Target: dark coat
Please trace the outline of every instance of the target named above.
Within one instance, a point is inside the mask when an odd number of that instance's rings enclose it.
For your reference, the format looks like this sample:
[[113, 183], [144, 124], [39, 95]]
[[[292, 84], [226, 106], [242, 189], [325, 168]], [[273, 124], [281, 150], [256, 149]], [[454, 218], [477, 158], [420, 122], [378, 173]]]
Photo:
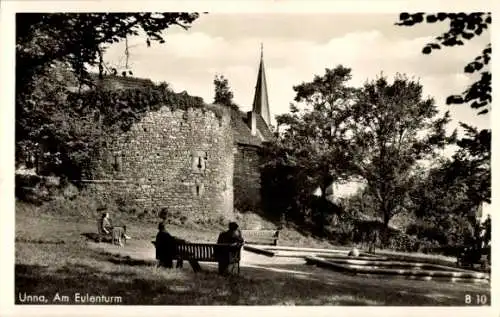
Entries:
[[[244, 241], [240, 230], [232, 231], [229, 230], [224, 232], [220, 233], [216, 244], [232, 244], [230, 245], [238, 244], [242, 244]], [[219, 262], [231, 262], [235, 257], [239, 257], [239, 252], [235, 248], [227, 247], [222, 247], [220, 246], [215, 249], [215, 255]]]
[[238, 228], [237, 230], [233, 231], [229, 230], [221, 233], [220, 234], [217, 241], [218, 244], [239, 244], [244, 242], [241, 232]]
[[172, 260], [175, 256], [176, 250], [175, 246], [176, 242], [176, 239], [166, 231], [161, 231], [157, 233], [155, 245], [156, 245], [156, 259], [163, 261], [167, 261]]

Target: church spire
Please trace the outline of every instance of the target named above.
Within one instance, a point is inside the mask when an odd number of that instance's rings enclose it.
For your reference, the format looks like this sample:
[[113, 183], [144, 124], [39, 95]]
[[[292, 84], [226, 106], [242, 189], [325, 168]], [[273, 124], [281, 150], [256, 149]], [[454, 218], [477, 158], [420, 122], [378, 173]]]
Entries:
[[256, 86], [255, 91], [252, 113], [261, 115], [261, 116], [268, 126], [269, 126], [271, 122], [270, 117], [270, 112], [269, 107], [267, 86], [264, 66], [263, 55], [263, 46], [261, 42], [261, 55], [259, 68]]

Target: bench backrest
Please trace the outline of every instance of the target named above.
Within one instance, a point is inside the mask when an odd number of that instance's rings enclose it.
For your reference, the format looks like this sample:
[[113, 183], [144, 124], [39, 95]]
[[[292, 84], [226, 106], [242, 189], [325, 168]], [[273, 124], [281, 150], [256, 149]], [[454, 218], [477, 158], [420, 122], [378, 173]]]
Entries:
[[[211, 262], [217, 262], [216, 253], [216, 249], [218, 252], [222, 251], [226, 251], [226, 252], [230, 250], [235, 253], [237, 258], [239, 258], [241, 250], [241, 245], [236, 246], [234, 245], [221, 244], [205, 243], [180, 243], [176, 245], [176, 252], [178, 256], [185, 260], [193, 260]], [[151, 242], [156, 246], [155, 240]]]
[[187, 260], [191, 259], [195, 259], [199, 261], [216, 261], [215, 256], [215, 244], [187, 243], [189, 244], [176, 244], [176, 250], [177, 254], [182, 258]]
[[279, 237], [279, 230], [265, 229], [267, 230], [242, 230], [242, 234], [245, 241], [245, 243], [252, 244], [278, 245], [277, 244]]

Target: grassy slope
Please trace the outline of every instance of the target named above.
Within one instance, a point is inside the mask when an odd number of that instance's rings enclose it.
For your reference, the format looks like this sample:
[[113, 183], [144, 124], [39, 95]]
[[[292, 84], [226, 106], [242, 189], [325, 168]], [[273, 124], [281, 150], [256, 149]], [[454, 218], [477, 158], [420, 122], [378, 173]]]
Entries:
[[[294, 264], [286, 265], [271, 265], [267, 267], [243, 267], [240, 277], [229, 279], [218, 277], [213, 266], [202, 265], [209, 268], [207, 272], [194, 275], [187, 264], [183, 270], [164, 270], [155, 268], [153, 260], [138, 260], [116, 255], [89, 247], [83, 234], [96, 231], [95, 219], [83, 217], [52, 215], [37, 215], [36, 211], [20, 208], [16, 212], [16, 280], [15, 293], [24, 292], [52, 297], [56, 293], [72, 296], [75, 292], [102, 295], [123, 296], [123, 304], [225, 305], [428, 305], [464, 305], [465, 294], [489, 294], [488, 285], [455, 284], [424, 281], [412, 281], [383, 278], [370, 278], [330, 272], [326, 275], [323, 269]], [[130, 228], [130, 233], [134, 238], [131, 245], [147, 246], [156, 232], [155, 223], [123, 218]], [[194, 227], [170, 226], [169, 230], [174, 234], [193, 241], [214, 241], [218, 231]], [[312, 247], [322, 246], [326, 242], [315, 242], [310, 238], [304, 238], [296, 233], [287, 233], [291, 238], [285, 243], [294, 244], [299, 240], [302, 245]], [[282, 273], [280, 269], [307, 272], [299, 274]]]

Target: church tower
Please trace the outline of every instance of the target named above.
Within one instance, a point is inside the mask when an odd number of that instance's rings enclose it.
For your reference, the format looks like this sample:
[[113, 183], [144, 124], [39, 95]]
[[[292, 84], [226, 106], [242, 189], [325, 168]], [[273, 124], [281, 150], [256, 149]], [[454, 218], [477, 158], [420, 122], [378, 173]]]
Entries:
[[264, 62], [263, 57], [263, 47], [261, 43], [261, 53], [259, 69], [257, 79], [254, 98], [252, 111], [254, 116], [259, 114], [269, 128], [271, 121], [269, 105], [267, 86], [266, 80]]

